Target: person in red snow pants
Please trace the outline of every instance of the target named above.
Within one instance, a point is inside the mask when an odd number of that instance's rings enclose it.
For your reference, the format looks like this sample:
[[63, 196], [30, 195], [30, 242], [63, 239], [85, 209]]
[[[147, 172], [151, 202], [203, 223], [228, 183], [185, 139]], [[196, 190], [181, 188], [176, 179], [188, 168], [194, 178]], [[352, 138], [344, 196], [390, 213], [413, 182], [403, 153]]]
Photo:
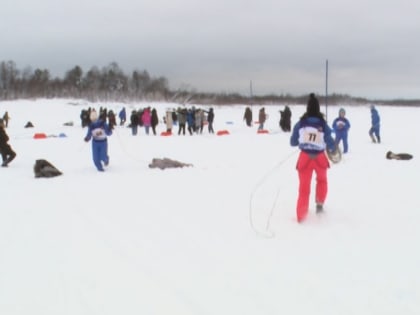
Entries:
[[315, 171], [316, 177], [316, 190], [315, 195], [316, 213], [322, 213], [324, 210], [323, 206], [328, 192], [327, 171], [330, 165], [325, 151], [328, 150], [330, 153], [335, 152], [336, 148], [335, 142], [331, 135], [331, 131], [323, 115], [320, 111], [319, 102], [312, 92], [308, 101], [306, 112], [304, 114], [294, 126], [290, 140], [291, 146], [298, 146], [300, 150], [299, 157], [296, 166], [299, 178], [299, 184], [298, 199], [296, 209], [298, 223], [304, 221], [308, 213], [312, 176]]
[[313, 156], [301, 150], [297, 163], [296, 168], [298, 170], [299, 182], [299, 188], [297, 206], [296, 208], [298, 221], [302, 220], [307, 216], [309, 205], [309, 201], [311, 189], [311, 183], [314, 171], [316, 175], [315, 201], [317, 205], [323, 205], [325, 201], [328, 191], [327, 170], [329, 167], [329, 162], [324, 152], [318, 154]]

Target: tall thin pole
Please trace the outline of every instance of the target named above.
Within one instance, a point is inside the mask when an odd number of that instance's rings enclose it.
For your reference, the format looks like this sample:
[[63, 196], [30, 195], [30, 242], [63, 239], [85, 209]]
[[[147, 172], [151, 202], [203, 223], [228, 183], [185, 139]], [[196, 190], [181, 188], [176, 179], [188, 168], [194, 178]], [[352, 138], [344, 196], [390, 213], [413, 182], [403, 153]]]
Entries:
[[250, 92], [251, 106], [253, 102], [253, 91], [252, 84], [252, 80], [250, 80]]
[[325, 93], [325, 99], [326, 115], [326, 119], [328, 123], [328, 58], [326, 61], [326, 76]]

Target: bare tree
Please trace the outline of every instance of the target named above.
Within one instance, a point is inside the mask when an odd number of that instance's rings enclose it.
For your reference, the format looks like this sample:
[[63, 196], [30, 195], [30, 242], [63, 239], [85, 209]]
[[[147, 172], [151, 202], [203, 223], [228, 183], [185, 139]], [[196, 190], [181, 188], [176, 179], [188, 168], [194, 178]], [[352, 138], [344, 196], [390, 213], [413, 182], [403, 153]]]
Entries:
[[1, 98], [6, 99], [11, 99], [16, 97], [16, 93], [15, 86], [18, 79], [19, 71], [17, 70], [15, 62], [11, 61], [6, 62], [2, 61], [0, 65], [0, 86]]
[[69, 96], [72, 96], [81, 97], [82, 83], [83, 71], [80, 66], [75, 66], [74, 68], [70, 70], [65, 74], [64, 83], [64, 88], [69, 91], [68, 92]]

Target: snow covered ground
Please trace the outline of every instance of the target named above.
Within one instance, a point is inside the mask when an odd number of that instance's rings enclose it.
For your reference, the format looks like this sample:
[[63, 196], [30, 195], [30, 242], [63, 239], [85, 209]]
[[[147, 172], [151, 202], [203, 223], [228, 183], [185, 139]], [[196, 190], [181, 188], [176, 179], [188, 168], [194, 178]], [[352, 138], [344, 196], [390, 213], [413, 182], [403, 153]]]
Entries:
[[[370, 126], [369, 106], [353, 107], [343, 105], [352, 125], [349, 136], [350, 151], [339, 164], [332, 165], [329, 171], [329, 192], [324, 216], [316, 217], [313, 204], [307, 222], [298, 225], [295, 218], [295, 205], [297, 196], [296, 149], [289, 146], [290, 133], [281, 132], [278, 125], [280, 105], [265, 106], [269, 117], [266, 126], [270, 134], [257, 134], [256, 127], [248, 128], [242, 120], [245, 106], [215, 107], [215, 130], [229, 130], [230, 135], [220, 136], [207, 134], [190, 136], [146, 136], [143, 130], [134, 138], [128, 128], [118, 127], [109, 139], [110, 165], [104, 173], [97, 172], [93, 165], [90, 144], [83, 141], [86, 131], [80, 127], [79, 115], [82, 108], [105, 106], [117, 112], [124, 104], [92, 104], [78, 100], [39, 100], [29, 101], [0, 102], [0, 115], [8, 110], [11, 117], [9, 129], [10, 143], [18, 155], [8, 168], [1, 168], [0, 221], [0, 315], [114, 314], [218, 314], [264, 315], [293, 314], [379, 314], [420, 314], [420, 228], [419, 162], [420, 148], [417, 133], [420, 108], [378, 107], [382, 122], [382, 144], [372, 144], [367, 133]], [[63, 172], [63, 177], [34, 179], [33, 167], [35, 159], [45, 158]], [[147, 168], [153, 157], [166, 157], [193, 164], [191, 168], [159, 170]], [[414, 154], [412, 161], [385, 160], [387, 150]], [[128, 111], [150, 105], [162, 116], [165, 109], [177, 104], [126, 104]], [[304, 113], [304, 106], [292, 106], [292, 124]], [[338, 107], [330, 107], [328, 112], [330, 125], [338, 112]], [[37, 131], [49, 135], [47, 139], [32, 139]], [[253, 105], [253, 115], [257, 118], [260, 106]], [[36, 128], [23, 128], [27, 121], [31, 121]], [[62, 125], [69, 121], [76, 123], [72, 127]], [[67, 137], [53, 137], [63, 132]], [[159, 133], [165, 129], [160, 122]]]

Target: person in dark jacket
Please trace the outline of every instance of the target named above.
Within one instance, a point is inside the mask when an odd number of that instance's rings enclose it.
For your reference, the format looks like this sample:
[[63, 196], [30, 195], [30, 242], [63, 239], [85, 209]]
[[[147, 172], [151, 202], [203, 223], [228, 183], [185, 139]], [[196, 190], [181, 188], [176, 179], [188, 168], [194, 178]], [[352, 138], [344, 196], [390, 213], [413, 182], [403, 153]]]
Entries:
[[348, 132], [350, 128], [350, 122], [345, 116], [346, 113], [344, 108], [340, 108], [339, 112], [339, 116], [333, 121], [332, 127], [335, 133], [335, 143], [337, 148], [342, 140], [343, 144], [343, 153], [347, 153], [348, 151]]
[[285, 108], [282, 112], [281, 110], [280, 113], [281, 117], [279, 123], [281, 129], [285, 132], [290, 132], [291, 130], [291, 118], [292, 114], [289, 106], [285, 106]]
[[5, 125], [3, 119], [0, 119], [0, 151], [2, 158], [3, 161], [1, 165], [3, 167], [7, 167], [10, 162], [16, 157], [16, 154], [8, 143], [9, 139], [9, 138], [5, 130]]
[[81, 121], [81, 125], [83, 128], [89, 125], [90, 121], [89, 114], [90, 116], [90, 108], [88, 109], [82, 109], [80, 116]]
[[259, 125], [258, 130], [263, 130], [264, 128], [264, 124], [267, 118], [267, 113], [266, 115], [265, 109], [263, 106], [259, 111]]
[[107, 123], [102, 119], [98, 119], [96, 111], [91, 111], [90, 117], [91, 123], [89, 124], [87, 133], [84, 139], [88, 143], [92, 138], [92, 156], [94, 164], [98, 171], [104, 172], [103, 165], [107, 166], [109, 163], [108, 147], [107, 136], [112, 135], [112, 131]]
[[187, 113], [187, 109], [185, 108], [178, 108], [177, 112], [178, 128], [178, 135], [185, 135], [186, 131]]
[[246, 121], [246, 125], [249, 127], [253, 126], [252, 125], [252, 121], [253, 117], [251, 108], [250, 107], [246, 107], [243, 119], [244, 120]]
[[208, 132], [210, 133], [214, 133], [213, 125], [215, 114], [214, 116], [214, 112], [213, 108], [210, 108], [208, 112], [207, 118], [208, 126]]
[[371, 127], [369, 130], [369, 134], [371, 138], [373, 143], [379, 143], [381, 142], [380, 131], [380, 117], [376, 108], [372, 105], [370, 108], [371, 112]]
[[110, 110], [108, 113], [108, 123], [111, 130], [113, 130], [117, 123], [116, 121], [116, 117], [114, 112], [112, 111], [114, 110]]
[[4, 126], [6, 129], [8, 126], [9, 120], [10, 118], [8, 112], [9, 111], [6, 111], [3, 116]]
[[326, 199], [328, 187], [327, 176], [327, 170], [330, 165], [327, 157], [325, 153], [326, 149], [332, 152], [336, 150], [335, 142], [331, 135], [331, 131], [323, 115], [320, 111], [319, 102], [313, 93], [311, 93], [308, 100], [306, 112], [294, 126], [290, 140], [291, 146], [299, 146], [300, 152], [296, 167], [299, 175], [299, 191], [296, 210], [297, 214], [297, 221], [302, 222], [306, 217], [308, 213], [312, 174], [315, 170], [316, 176], [316, 190], [315, 194], [316, 208], [317, 213], [323, 212], [323, 206]]
[[132, 133], [133, 136], [137, 135], [139, 123], [139, 115], [137, 111], [135, 110], [133, 110], [130, 117], [130, 126]]
[[154, 107], [151, 112], [151, 126], [153, 134], [156, 135], [156, 126], [158, 125], [159, 121], [156, 109]]

